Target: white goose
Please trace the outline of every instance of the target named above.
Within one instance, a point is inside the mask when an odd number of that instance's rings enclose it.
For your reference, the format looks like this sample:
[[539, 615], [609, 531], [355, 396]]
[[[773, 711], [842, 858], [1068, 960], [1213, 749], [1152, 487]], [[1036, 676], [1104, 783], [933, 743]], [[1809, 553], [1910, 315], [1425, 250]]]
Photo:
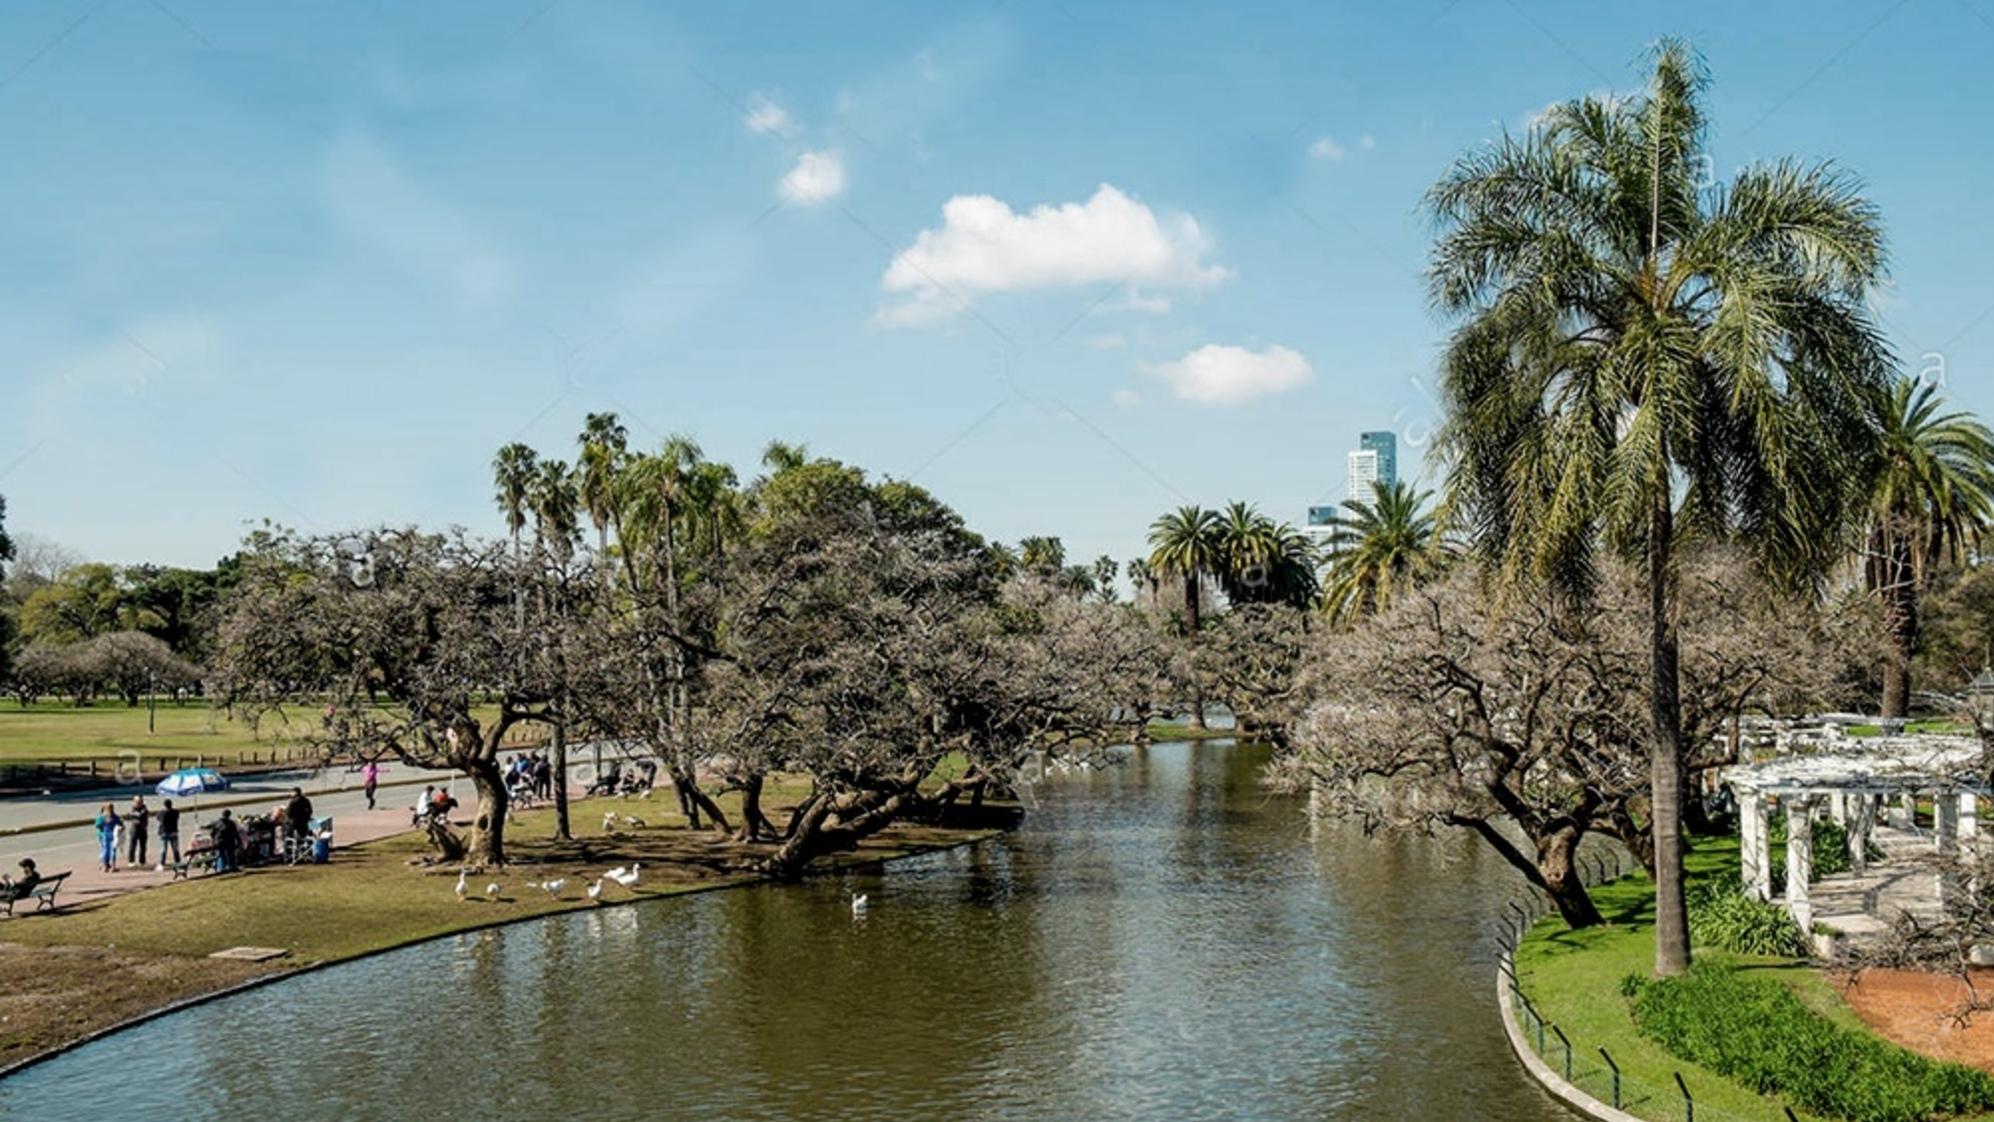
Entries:
[[556, 897], [566, 885], [565, 877], [553, 880], [540, 882], [539, 887], [551, 897]]
[[634, 862], [626, 872], [620, 869], [609, 874], [610, 878], [615, 880], [618, 884], [626, 888], [634, 887], [639, 879], [641, 864]]
[[456, 896], [460, 901], [466, 898], [467, 892], [467, 870], [460, 870], [460, 874], [454, 888], [454, 892]]
[[485, 889], [485, 894], [488, 900], [495, 900], [499, 894], [500, 886], [497, 882], [490, 882]]
[[867, 913], [869, 905], [869, 896], [865, 894], [854, 894], [851, 899], [851, 910], [854, 916], [862, 916]]
[[599, 901], [603, 888], [603, 880], [599, 878], [590, 885], [586, 892], [587, 897], [592, 901]]

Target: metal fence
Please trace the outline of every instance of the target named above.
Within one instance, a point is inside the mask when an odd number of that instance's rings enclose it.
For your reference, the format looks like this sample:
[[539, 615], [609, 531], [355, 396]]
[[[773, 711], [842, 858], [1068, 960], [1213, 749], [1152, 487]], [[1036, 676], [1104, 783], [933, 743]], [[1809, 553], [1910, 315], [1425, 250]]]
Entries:
[[[1497, 963], [1523, 1038], [1549, 1069], [1598, 1101], [1650, 1122], [1760, 1122], [1781, 1117], [1796, 1122], [1792, 1109], [1771, 1107], [1749, 1118], [1698, 1100], [1697, 1079], [1675, 1071], [1665, 1084], [1623, 1073], [1612, 1053], [1595, 1042], [1570, 1036], [1559, 1025], [1544, 1018], [1529, 1000], [1514, 969], [1514, 953], [1521, 938], [1553, 908], [1548, 898], [1535, 891], [1506, 902], [1497, 937], [1501, 952]], [[1632, 862], [1623, 852], [1611, 851], [1593, 853], [1580, 862], [1581, 876], [1590, 887], [1618, 878]]]

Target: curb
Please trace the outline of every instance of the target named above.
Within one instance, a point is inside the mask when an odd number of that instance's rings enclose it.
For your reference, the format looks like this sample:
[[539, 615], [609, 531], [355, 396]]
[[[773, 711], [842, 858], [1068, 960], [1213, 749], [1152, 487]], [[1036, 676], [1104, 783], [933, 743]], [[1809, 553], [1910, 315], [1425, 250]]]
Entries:
[[1505, 1032], [1512, 1048], [1532, 1078], [1569, 1106], [1591, 1117], [1607, 1122], [1647, 1122], [1634, 1115], [1607, 1105], [1566, 1081], [1537, 1055], [1528, 1042], [1517, 1019], [1510, 989], [1504, 976], [1505, 967], [1513, 976], [1515, 960], [1511, 951], [1503, 951], [1496, 977], [1496, 996]]

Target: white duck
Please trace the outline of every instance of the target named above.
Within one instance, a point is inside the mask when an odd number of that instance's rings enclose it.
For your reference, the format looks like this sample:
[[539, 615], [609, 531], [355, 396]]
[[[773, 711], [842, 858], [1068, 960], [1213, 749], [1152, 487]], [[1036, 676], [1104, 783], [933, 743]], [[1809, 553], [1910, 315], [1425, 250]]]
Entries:
[[641, 864], [633, 862], [627, 872], [620, 870], [610, 873], [610, 877], [625, 888], [635, 887], [639, 879]]
[[455, 894], [460, 901], [466, 898], [467, 892], [467, 870], [460, 870], [460, 874], [454, 889]]
[[551, 897], [557, 896], [565, 886], [566, 881], [565, 877], [543, 882], [538, 886]]
[[609, 812], [604, 815], [602, 826], [604, 832], [612, 832], [615, 828], [617, 815], [613, 812]]
[[592, 901], [599, 901], [603, 888], [604, 881], [600, 878], [593, 882], [586, 892], [588, 898]]
[[861, 916], [867, 913], [869, 905], [869, 896], [865, 894], [854, 894], [851, 899], [851, 909], [854, 916]]
[[488, 899], [496, 899], [500, 890], [500, 885], [496, 882], [490, 882], [485, 889], [485, 894]]

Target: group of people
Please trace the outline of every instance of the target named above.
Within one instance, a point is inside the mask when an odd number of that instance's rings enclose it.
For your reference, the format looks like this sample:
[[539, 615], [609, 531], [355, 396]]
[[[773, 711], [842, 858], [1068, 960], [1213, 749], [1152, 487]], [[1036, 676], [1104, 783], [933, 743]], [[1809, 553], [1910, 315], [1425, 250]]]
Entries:
[[508, 764], [505, 774], [505, 783], [509, 793], [517, 800], [524, 801], [531, 799], [547, 800], [552, 798], [553, 770], [550, 760], [542, 753], [533, 752], [517, 756]]
[[106, 802], [94, 820], [99, 846], [100, 867], [106, 873], [117, 872], [121, 850], [128, 867], [143, 869], [147, 863], [150, 837], [155, 819], [160, 843], [155, 871], [163, 870], [168, 862], [178, 864], [183, 859], [180, 844], [180, 812], [169, 797], [156, 814], [147, 805], [143, 796], [138, 794], [122, 816], [113, 802]]
[[447, 788], [427, 784], [413, 807], [411, 823], [417, 826], [427, 826], [432, 819], [447, 823], [449, 814], [462, 804], [450, 794]]

